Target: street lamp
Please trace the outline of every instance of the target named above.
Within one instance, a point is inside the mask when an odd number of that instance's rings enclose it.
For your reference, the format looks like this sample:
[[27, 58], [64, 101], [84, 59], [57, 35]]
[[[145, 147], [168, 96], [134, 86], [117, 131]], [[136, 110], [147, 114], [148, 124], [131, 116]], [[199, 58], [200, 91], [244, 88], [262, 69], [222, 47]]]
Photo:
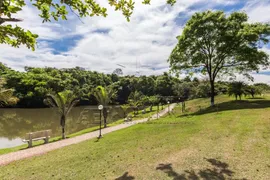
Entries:
[[169, 106], [170, 102], [171, 101], [166, 102], [168, 103], [168, 112], [170, 112]]
[[101, 132], [102, 119], [101, 118], [101, 113], [103, 109], [103, 105], [99, 105], [98, 108], [100, 112], [100, 126], [99, 137], [97, 138], [101, 138], [102, 137]]

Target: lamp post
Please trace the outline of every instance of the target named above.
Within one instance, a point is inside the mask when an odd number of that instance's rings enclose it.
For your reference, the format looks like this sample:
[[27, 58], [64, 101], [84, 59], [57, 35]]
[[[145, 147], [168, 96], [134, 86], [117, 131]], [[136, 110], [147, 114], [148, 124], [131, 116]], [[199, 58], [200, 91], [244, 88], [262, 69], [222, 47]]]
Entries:
[[101, 118], [101, 113], [103, 109], [103, 105], [99, 105], [98, 108], [100, 112], [100, 129], [98, 138], [101, 138], [102, 137], [101, 132], [102, 119]]
[[169, 106], [170, 102], [171, 101], [166, 102], [168, 103], [168, 112], [170, 112]]

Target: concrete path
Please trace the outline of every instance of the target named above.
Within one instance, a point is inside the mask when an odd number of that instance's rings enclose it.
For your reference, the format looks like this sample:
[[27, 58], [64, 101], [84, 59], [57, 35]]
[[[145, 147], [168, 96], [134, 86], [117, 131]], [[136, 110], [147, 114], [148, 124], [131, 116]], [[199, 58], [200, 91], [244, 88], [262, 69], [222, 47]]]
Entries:
[[[2, 155], [0, 155], [0, 166], [9, 164], [10, 163], [14, 161], [20, 160], [31, 157], [41, 155], [54, 150], [57, 149], [74, 144], [76, 144], [89, 139], [97, 138], [99, 134], [99, 130], [98, 130], [96, 131], [95, 131], [78, 136], [71, 138], [51, 143], [34, 147], [32, 148], [22, 150]], [[138, 120], [131, 122], [125, 123], [118, 125], [102, 129], [102, 135], [107, 134], [111, 132], [126, 128], [134, 125], [140, 123], [146, 122], [149, 119], [147, 118], [139, 120]], [[163, 109], [165, 110], [160, 111], [159, 116], [159, 117], [165, 115], [168, 111], [168, 107], [167, 107]], [[157, 114], [155, 114], [151, 116], [151, 120], [155, 119], [157, 118]], [[174, 108], [176, 104], [172, 104], [171, 106], [170, 104], [170, 111]]]

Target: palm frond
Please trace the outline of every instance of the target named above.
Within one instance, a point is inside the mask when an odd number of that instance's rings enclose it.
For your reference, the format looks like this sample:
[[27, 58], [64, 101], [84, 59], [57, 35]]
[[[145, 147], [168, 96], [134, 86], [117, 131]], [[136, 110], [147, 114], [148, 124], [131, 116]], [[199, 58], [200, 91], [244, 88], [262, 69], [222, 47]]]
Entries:
[[76, 98], [78, 99], [73, 99], [67, 108], [67, 111], [65, 113], [66, 117], [70, 112], [71, 110], [78, 102], [79, 104], [80, 99]]
[[105, 88], [101, 86], [98, 86], [94, 89], [93, 94], [98, 102], [104, 106], [107, 106], [116, 96], [116, 91], [113, 89], [109, 87]]

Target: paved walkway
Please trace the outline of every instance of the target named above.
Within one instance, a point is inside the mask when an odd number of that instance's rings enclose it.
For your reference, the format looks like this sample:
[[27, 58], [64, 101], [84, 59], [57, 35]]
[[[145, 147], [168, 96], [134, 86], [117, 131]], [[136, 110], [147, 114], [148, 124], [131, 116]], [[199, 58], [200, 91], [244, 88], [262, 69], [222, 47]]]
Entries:
[[[0, 166], [8, 164], [14, 161], [20, 160], [34, 156], [38, 156], [54, 150], [57, 149], [74, 144], [76, 144], [89, 139], [97, 138], [99, 134], [99, 130], [98, 130], [96, 131], [95, 131], [78, 136], [71, 138], [51, 143], [42, 145], [27, 149], [2, 155], [0, 155]], [[103, 135], [111, 132], [126, 128], [134, 125], [140, 123], [146, 122], [149, 118], [144, 118], [146, 119], [143, 119], [114, 126], [103, 129], [102, 128], [102, 133]], [[165, 115], [168, 111], [168, 110], [167, 106], [164, 110], [160, 111], [159, 116], [159, 117]], [[156, 119], [157, 115], [156, 114], [152, 115], [151, 120]], [[176, 104], [172, 104], [171, 106], [170, 104], [170, 111], [174, 108]]]

